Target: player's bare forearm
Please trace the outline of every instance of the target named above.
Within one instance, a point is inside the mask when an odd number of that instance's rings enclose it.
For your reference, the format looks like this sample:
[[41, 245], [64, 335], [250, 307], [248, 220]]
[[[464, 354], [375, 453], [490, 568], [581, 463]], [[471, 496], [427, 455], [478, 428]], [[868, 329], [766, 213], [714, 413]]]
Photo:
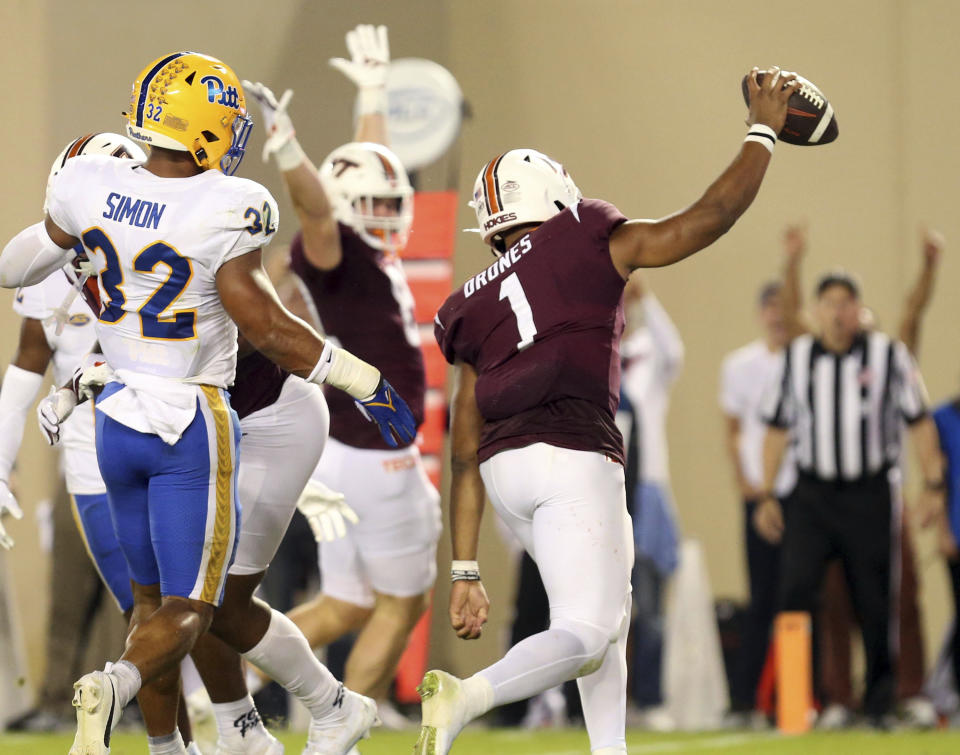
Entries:
[[461, 363], [458, 367], [456, 383], [452, 403], [451, 434], [451, 501], [450, 506], [452, 554], [454, 560], [476, 560], [480, 528], [485, 500], [485, 493], [478, 463], [478, 451], [483, 420], [475, 399], [476, 371], [469, 365]]
[[223, 306], [237, 325], [241, 333], [255, 348], [288, 372], [305, 378], [309, 376], [319, 360], [323, 347], [323, 339], [313, 328], [287, 311], [281, 303], [261, 263], [261, 255], [259, 250], [228, 261], [222, 266], [216, 276], [218, 290]]
[[321, 269], [331, 269], [339, 265], [342, 255], [338, 228], [331, 204], [313, 164], [307, 157], [294, 169], [282, 173], [283, 179], [292, 200], [302, 233], [304, 253], [311, 265]]
[[781, 304], [788, 338], [793, 338], [808, 332], [801, 315], [802, 304], [802, 298], [800, 280], [800, 274], [801, 260], [799, 255], [787, 255], [783, 273], [783, 284], [781, 292]]
[[44, 334], [42, 321], [32, 318], [24, 318], [21, 324], [20, 334], [17, 349], [10, 363], [17, 367], [41, 375], [45, 373], [53, 354]]
[[739, 418], [725, 414], [725, 448], [733, 470], [738, 489], [741, 495], [746, 496], [750, 487], [743, 472], [741, 462], [739, 450], [740, 426]]
[[934, 420], [927, 415], [910, 426], [911, 441], [914, 447], [916, 456], [924, 476], [925, 481], [935, 482], [943, 479], [944, 473], [944, 464], [939, 441], [939, 437]]
[[923, 316], [931, 299], [935, 278], [935, 265], [929, 263], [924, 265], [916, 282], [906, 300], [904, 314], [900, 324], [899, 336], [912, 354], [916, 355], [918, 350]]
[[386, 146], [389, 146], [388, 141], [388, 134], [385, 114], [378, 112], [361, 115], [358, 120], [353, 141], [362, 142], [372, 142]]
[[758, 192], [772, 154], [757, 142], [745, 142], [737, 157], [696, 203], [678, 213], [656, 221], [635, 220], [622, 224], [611, 235], [610, 252], [618, 271], [626, 278], [632, 270], [643, 267], [658, 267], [673, 264], [710, 245], [729, 230], [752, 203]]
[[769, 492], [773, 490], [775, 481], [787, 446], [789, 435], [787, 430], [771, 426], [767, 426], [763, 444], [763, 457], [764, 491]]

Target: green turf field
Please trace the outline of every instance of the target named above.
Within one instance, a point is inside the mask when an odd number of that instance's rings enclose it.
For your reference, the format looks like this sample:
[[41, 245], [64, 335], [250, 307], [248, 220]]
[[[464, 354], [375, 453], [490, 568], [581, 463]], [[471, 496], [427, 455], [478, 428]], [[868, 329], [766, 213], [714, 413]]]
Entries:
[[[679, 734], [662, 735], [630, 731], [627, 736], [628, 752], [632, 755], [651, 753], [726, 753], [766, 755], [784, 753], [802, 755], [935, 755], [960, 752], [960, 732], [901, 732], [886, 734], [868, 732], [816, 733], [800, 737], [785, 738], [769, 733], [723, 732], [697, 735]], [[587, 738], [581, 730], [530, 732], [515, 730], [477, 730], [465, 732], [457, 741], [452, 755], [588, 755]], [[0, 753], [32, 755], [66, 755], [73, 735], [22, 735], [0, 734]], [[416, 733], [379, 732], [361, 747], [362, 755], [389, 755], [410, 753]], [[116, 734], [112, 749], [113, 755], [146, 755], [147, 750], [144, 735]], [[290, 734], [281, 736], [290, 755], [299, 755], [306, 736]]]

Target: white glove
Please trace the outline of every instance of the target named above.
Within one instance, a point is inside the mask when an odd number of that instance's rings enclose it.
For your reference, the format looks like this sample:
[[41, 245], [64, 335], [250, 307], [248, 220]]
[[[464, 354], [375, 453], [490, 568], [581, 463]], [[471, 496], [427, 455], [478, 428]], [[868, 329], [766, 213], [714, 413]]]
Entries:
[[114, 371], [107, 363], [104, 356], [99, 354], [90, 354], [86, 360], [78, 379], [75, 374], [77, 394], [80, 402], [96, 398], [104, 386], [114, 378]]
[[308, 520], [317, 542], [329, 542], [345, 537], [346, 533], [345, 520], [357, 525], [359, 519], [356, 513], [345, 503], [343, 494], [332, 490], [322, 483], [312, 480], [307, 483], [297, 503], [297, 507]]
[[52, 387], [50, 395], [41, 400], [36, 409], [41, 430], [49, 445], [56, 445], [60, 440], [60, 431], [62, 423], [69, 417], [77, 403], [77, 398], [72, 390], [62, 388], [58, 390]]
[[295, 137], [295, 129], [287, 112], [287, 108], [293, 95], [293, 90], [287, 89], [278, 101], [271, 89], [262, 83], [243, 80], [242, 85], [245, 91], [257, 102], [260, 107], [267, 136], [263, 149], [262, 156], [264, 163], [273, 155], [281, 171], [293, 170], [302, 162], [304, 154]]
[[336, 58], [330, 59], [330, 65], [343, 73], [359, 88], [360, 115], [386, 112], [386, 83], [390, 60], [387, 26], [359, 25], [354, 29], [346, 33], [346, 43], [352, 59]]
[[22, 518], [23, 513], [16, 499], [10, 490], [7, 481], [0, 480], [0, 547], [7, 550], [11, 549], [14, 544], [13, 540], [7, 533], [2, 523], [2, 515], [9, 514], [18, 520]]

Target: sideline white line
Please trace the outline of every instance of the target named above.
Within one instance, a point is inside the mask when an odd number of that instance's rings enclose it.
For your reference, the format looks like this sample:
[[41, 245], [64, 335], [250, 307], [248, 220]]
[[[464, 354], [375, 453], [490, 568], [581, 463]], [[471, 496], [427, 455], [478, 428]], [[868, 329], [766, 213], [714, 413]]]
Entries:
[[[776, 734], [756, 733], [758, 734], [735, 734], [712, 737], [707, 739], [689, 739], [655, 742], [644, 744], [628, 746], [627, 750], [630, 755], [643, 755], [647, 753], [688, 752], [698, 750], [707, 750], [726, 749], [754, 742], [775, 738]], [[569, 750], [555, 751], [542, 752], [541, 755], [585, 755], [583, 750]]]

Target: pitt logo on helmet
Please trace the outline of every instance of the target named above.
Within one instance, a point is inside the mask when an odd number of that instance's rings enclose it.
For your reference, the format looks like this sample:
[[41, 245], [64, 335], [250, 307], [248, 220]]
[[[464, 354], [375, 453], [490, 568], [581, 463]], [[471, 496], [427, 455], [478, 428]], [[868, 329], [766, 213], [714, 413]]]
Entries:
[[201, 169], [218, 168], [227, 175], [233, 175], [241, 161], [252, 124], [246, 112], [245, 100], [239, 80], [228, 66], [216, 58], [193, 52], [178, 52], [160, 58], [148, 65], [137, 78], [132, 88], [127, 130], [132, 138], [158, 148], [188, 152]]
[[239, 95], [237, 89], [233, 86], [225, 87], [223, 82], [219, 77], [211, 75], [206, 75], [199, 82], [207, 85], [207, 94], [208, 102], [220, 104], [229, 107], [234, 108], [238, 107], [239, 101]]

